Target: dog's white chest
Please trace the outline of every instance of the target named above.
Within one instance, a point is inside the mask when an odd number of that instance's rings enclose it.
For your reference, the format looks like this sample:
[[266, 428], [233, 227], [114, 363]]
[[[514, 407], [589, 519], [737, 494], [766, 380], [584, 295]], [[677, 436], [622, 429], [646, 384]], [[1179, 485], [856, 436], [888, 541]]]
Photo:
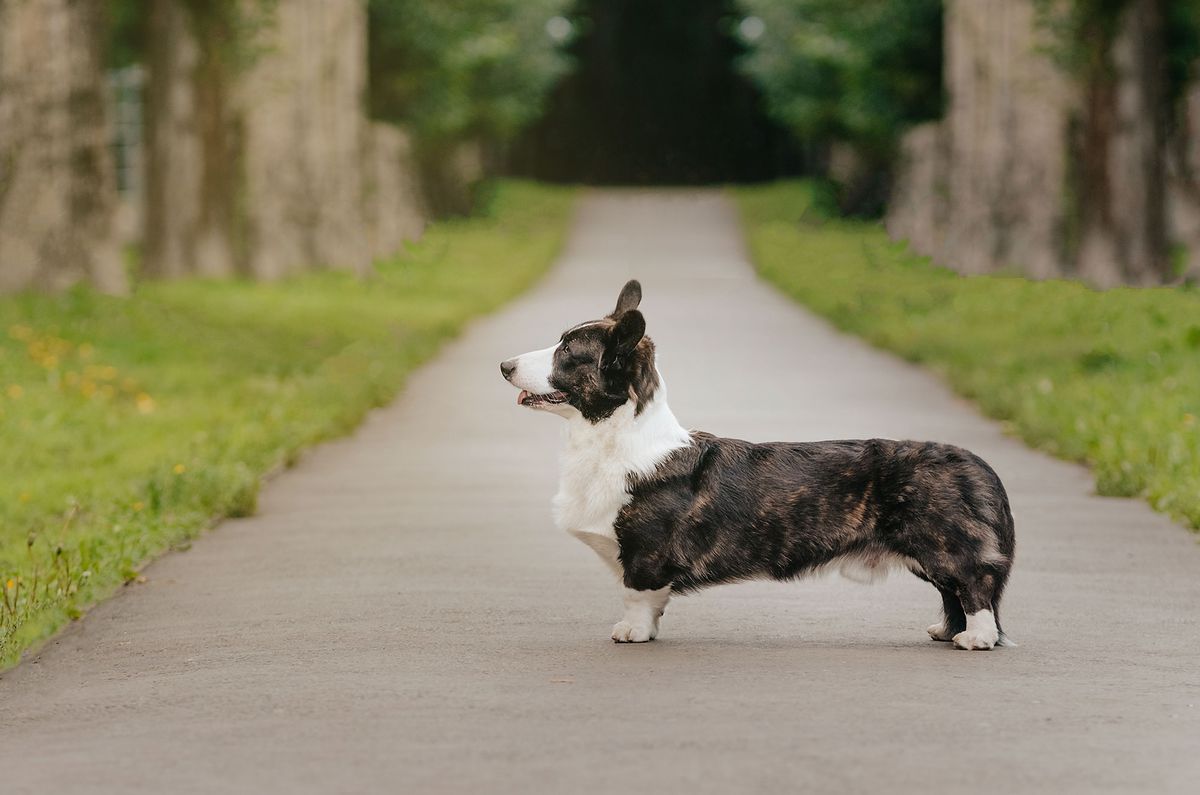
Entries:
[[627, 487], [627, 471], [622, 462], [616, 461], [610, 456], [589, 451], [568, 448], [563, 457], [559, 488], [553, 502], [556, 521], [559, 528], [574, 533], [591, 533], [615, 539], [613, 525], [620, 510], [630, 499]]
[[562, 456], [559, 488], [553, 502], [556, 522], [559, 528], [570, 533], [592, 548], [620, 575], [619, 552], [614, 525], [620, 510], [633, 499], [627, 488], [630, 476], [652, 472], [661, 461], [673, 451], [690, 443], [690, 436], [678, 423], [665, 404], [665, 392], [637, 417], [632, 403], [624, 405], [607, 421], [594, 426], [581, 418], [573, 420], [569, 429], [567, 445]]

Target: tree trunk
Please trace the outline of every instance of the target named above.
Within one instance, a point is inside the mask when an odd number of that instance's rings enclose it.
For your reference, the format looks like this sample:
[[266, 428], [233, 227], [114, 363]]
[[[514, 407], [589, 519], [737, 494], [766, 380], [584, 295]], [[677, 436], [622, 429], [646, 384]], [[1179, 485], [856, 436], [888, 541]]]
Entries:
[[909, 237], [916, 249], [963, 273], [985, 273], [1010, 266], [1038, 278], [1077, 275], [1097, 285], [1156, 284], [1170, 280], [1166, 177], [1168, 113], [1164, 56], [1164, 0], [1128, 0], [1112, 35], [1101, 21], [1082, 37], [1092, 54], [1081, 75], [1069, 74], [1051, 61], [1032, 0], [950, 0], [946, 13], [946, 80], [949, 104], [939, 130], [920, 128], [906, 136], [898, 180], [887, 217], [892, 234]]
[[[330, 3], [323, 0], [295, 0], [274, 4], [241, 0], [226, 19], [193, 18], [185, 0], [154, 0], [148, 119], [147, 263], [153, 273], [164, 276], [246, 274], [264, 281], [315, 268], [334, 267], [365, 273], [383, 240], [368, 227], [382, 210], [368, 206], [378, 196], [397, 196], [401, 189], [374, 192], [379, 182], [392, 176], [367, 173], [381, 164], [372, 158], [373, 135], [365, 114], [366, 60], [366, 20], [364, 0]], [[407, 168], [397, 144], [393, 167]]]
[[469, 139], [421, 147], [417, 157], [424, 200], [435, 217], [463, 215], [469, 214], [474, 206], [474, 188], [482, 178], [484, 173], [481, 144], [476, 140]]
[[248, 269], [256, 278], [270, 279], [318, 267], [364, 272], [370, 268], [371, 256], [364, 204], [363, 154], [369, 145], [368, 123], [365, 114], [367, 69], [365, 0], [291, 0], [277, 5], [274, 21], [259, 31], [253, 44], [257, 57], [238, 81], [237, 100], [246, 133], [244, 153], [246, 230], [250, 243]]
[[[1181, 247], [1181, 272], [1172, 274], [1174, 278], [1195, 281], [1200, 280], [1200, 84], [1193, 82], [1187, 89], [1181, 101], [1169, 144], [1168, 173], [1168, 216], [1169, 238], [1172, 243]], [[1194, 64], [1193, 71], [1200, 71], [1200, 64]]]
[[425, 215], [409, 138], [402, 130], [390, 124], [374, 121], [369, 127], [369, 142], [364, 154], [364, 184], [367, 228], [370, 232], [369, 238], [371, 258], [378, 259], [392, 256], [402, 249], [404, 242], [419, 238], [425, 226]]
[[108, 145], [104, 44], [107, 29], [104, 0], [11, 0], [0, 4], [0, 290], [59, 289], [84, 280], [107, 292], [122, 292], [126, 286], [122, 263], [113, 228], [116, 199], [115, 171]]
[[146, 105], [146, 209], [145, 272], [154, 277], [227, 276], [238, 270], [240, 256], [235, 245], [237, 172], [240, 146], [237, 121], [230, 106], [227, 68], [221, 49], [231, 32], [214, 17], [201, 26], [181, 0], [151, 0]]
[[951, 0], [945, 8], [945, 78], [948, 100], [946, 115], [936, 130], [923, 125], [907, 134], [887, 216], [888, 229], [895, 235], [909, 238], [917, 250], [945, 266], [972, 275], [1016, 267], [1037, 278], [1063, 274], [1063, 192], [1069, 113], [1075, 102], [1071, 82], [1044, 53], [1047, 41], [1030, 0]]
[[1085, 144], [1082, 150], [1084, 180], [1081, 189], [1082, 240], [1079, 255], [1079, 272], [1085, 279], [1101, 286], [1160, 284], [1170, 280], [1166, 193], [1167, 129], [1169, 121], [1166, 92], [1165, 37], [1163, 0], [1131, 0], [1121, 17], [1118, 31], [1106, 59], [1092, 70], [1086, 88], [1090, 99], [1085, 117]]

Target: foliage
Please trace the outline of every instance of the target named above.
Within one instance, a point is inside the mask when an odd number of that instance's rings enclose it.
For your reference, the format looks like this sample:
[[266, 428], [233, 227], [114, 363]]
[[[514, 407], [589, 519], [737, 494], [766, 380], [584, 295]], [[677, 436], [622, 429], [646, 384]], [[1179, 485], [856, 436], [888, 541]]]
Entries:
[[864, 0], [852, 4], [836, 0], [738, 0], [737, 4], [746, 14], [762, 21], [762, 25], [744, 22], [738, 28], [750, 50], [739, 67], [762, 88], [771, 114], [802, 138], [811, 141], [841, 140], [855, 144], [861, 152], [881, 163], [890, 158], [900, 134], [911, 124], [939, 117], [942, 111], [942, 3], [938, 0]]
[[126, 67], [144, 60], [149, 17], [144, 0], [110, 0], [108, 5], [109, 43], [107, 57], [110, 68]]
[[1014, 276], [963, 277], [933, 265], [888, 240], [882, 228], [860, 222], [827, 220], [815, 202], [812, 184], [781, 183], [737, 191], [754, 261], [763, 276], [834, 323], [941, 373], [952, 385], [1029, 442], [1056, 455], [1091, 465], [1101, 495], [1143, 496], [1155, 507], [1200, 529], [1200, 293], [1193, 288], [1119, 289], [1099, 293], [1075, 282], [1034, 282]]
[[367, 410], [392, 398], [409, 372], [471, 316], [498, 306], [542, 274], [562, 243], [569, 206], [569, 191], [505, 182], [491, 200], [490, 215], [435, 224], [411, 251], [381, 264], [369, 283], [341, 273], [319, 273], [272, 285], [200, 281], [142, 284], [130, 298], [115, 298], [80, 289], [59, 296], [23, 295], [0, 299], [0, 508], [0, 665], [14, 662], [19, 653], [136, 574], [148, 559], [198, 534], [220, 517], [250, 514], [262, 475], [295, 458], [302, 448], [353, 428]]
[[569, 66], [560, 44], [548, 33], [548, 21], [562, 14], [571, 0], [567, 0], [369, 0], [370, 107], [374, 117], [407, 124], [424, 144], [474, 137], [505, 141], [540, 114], [544, 96]]
[[[280, 0], [152, 0], [159, 3], [174, 2], [188, 14], [200, 43], [221, 59], [223, 66], [231, 70], [245, 68], [262, 51], [255, 38], [273, 23], [275, 8]], [[149, 0], [107, 0], [109, 30], [108, 60], [110, 67], [117, 68], [146, 61], [152, 11]]]
[[1166, 63], [1168, 87], [1167, 98], [1177, 109], [1189, 84], [1195, 79], [1196, 64], [1200, 57], [1200, 0], [1175, 0], [1166, 4], [1164, 26]]

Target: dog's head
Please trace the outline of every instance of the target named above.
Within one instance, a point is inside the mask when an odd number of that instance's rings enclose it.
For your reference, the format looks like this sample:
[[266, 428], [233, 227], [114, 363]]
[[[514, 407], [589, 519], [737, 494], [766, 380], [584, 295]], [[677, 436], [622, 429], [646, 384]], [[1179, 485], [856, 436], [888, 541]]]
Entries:
[[517, 404], [569, 417], [580, 414], [593, 424], [609, 418], [620, 407], [632, 400], [636, 414], [651, 400], [658, 383], [653, 343], [645, 334], [645, 319], [637, 308], [641, 300], [641, 286], [636, 280], [631, 280], [622, 289], [613, 312], [604, 318], [579, 324], [565, 331], [556, 345], [510, 358], [500, 364], [502, 375], [520, 391]]

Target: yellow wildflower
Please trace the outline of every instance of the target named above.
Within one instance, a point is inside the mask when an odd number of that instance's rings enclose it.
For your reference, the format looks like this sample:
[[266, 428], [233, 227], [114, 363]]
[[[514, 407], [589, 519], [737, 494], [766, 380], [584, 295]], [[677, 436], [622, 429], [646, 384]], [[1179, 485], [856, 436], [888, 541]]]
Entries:
[[173, 470], [174, 474], [178, 475], [183, 474], [186, 470], [186, 466], [181, 463], [174, 465]]
[[8, 396], [14, 400], [19, 399], [24, 395], [24, 391], [23, 387], [17, 384], [11, 384], [6, 391]]
[[133, 510], [136, 512], [140, 512], [144, 507], [144, 503], [140, 501], [135, 501], [132, 506]]
[[151, 413], [155, 410], [156, 406], [155, 402], [149, 394], [142, 392], [137, 395], [135, 402], [138, 411], [142, 414], [147, 414]]
[[13, 590], [15, 587], [15, 581], [11, 578], [6, 581], [6, 590]]

